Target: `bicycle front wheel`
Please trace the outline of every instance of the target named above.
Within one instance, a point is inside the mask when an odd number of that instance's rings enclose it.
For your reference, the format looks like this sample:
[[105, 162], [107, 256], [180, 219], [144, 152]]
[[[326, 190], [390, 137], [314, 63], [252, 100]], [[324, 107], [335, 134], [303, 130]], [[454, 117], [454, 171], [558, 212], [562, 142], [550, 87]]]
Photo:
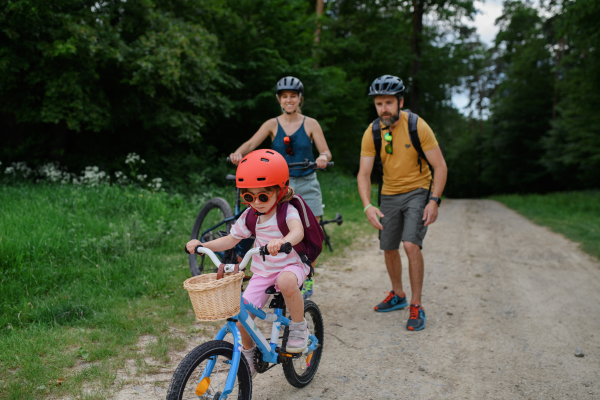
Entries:
[[[181, 361], [172, 378], [167, 395], [167, 400], [208, 399], [218, 399], [224, 390], [227, 377], [231, 366], [229, 362], [233, 356], [233, 344], [218, 340], [214, 340], [196, 347]], [[242, 354], [233, 389], [228, 399], [251, 400], [251, 377], [245, 357]], [[197, 396], [196, 392], [200, 379], [207, 364], [211, 360], [216, 362], [210, 376], [210, 384], [204, 393]]]
[[[318, 368], [322, 354], [324, 335], [324, 326], [321, 314], [317, 305], [313, 302], [309, 300], [305, 300], [304, 305], [304, 315], [308, 325], [309, 332], [317, 337], [320, 346], [311, 354], [290, 360], [282, 365], [285, 377], [290, 384], [295, 387], [301, 388], [309, 384], [312, 380]], [[290, 328], [286, 327], [286, 330]]]
[[[224, 198], [216, 197], [209, 200], [200, 210], [193, 226], [190, 239], [196, 239], [203, 243], [228, 235], [233, 224], [232, 221], [216, 226], [225, 219], [233, 216], [231, 208], [228, 202]], [[192, 276], [201, 275], [204, 271], [205, 263], [212, 265], [209, 260], [205, 260], [206, 257], [197, 256], [196, 254], [189, 255], [189, 265]], [[227, 250], [224, 255], [216, 254], [221, 259], [226, 259], [226, 262], [230, 262], [231, 254], [234, 250]]]

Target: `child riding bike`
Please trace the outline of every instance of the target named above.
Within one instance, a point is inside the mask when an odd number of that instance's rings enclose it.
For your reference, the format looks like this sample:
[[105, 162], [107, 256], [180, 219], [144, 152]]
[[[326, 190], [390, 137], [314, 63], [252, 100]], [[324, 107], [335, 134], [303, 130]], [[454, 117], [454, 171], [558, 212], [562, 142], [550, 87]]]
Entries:
[[[298, 210], [292, 204], [288, 204], [285, 219], [289, 233], [284, 236], [278, 225], [277, 211], [279, 203], [290, 201], [294, 195], [293, 189], [289, 187], [289, 169], [283, 156], [272, 150], [257, 150], [250, 153], [240, 161], [236, 174], [236, 186], [241, 189], [241, 195], [248, 208], [232, 227], [229, 235], [202, 244], [199, 240], [191, 240], [186, 245], [188, 252], [193, 253], [197, 246], [201, 245], [215, 252], [230, 249], [243, 239], [248, 238], [254, 233], [256, 238], [254, 247], [266, 246], [270, 254], [264, 257], [253, 256], [251, 269], [253, 275], [242, 297], [260, 309], [270, 296], [264, 290], [273, 285], [282, 293], [291, 317], [286, 351], [290, 353], [301, 353], [307, 348], [308, 338], [307, 322], [304, 318], [304, 304], [300, 288], [310, 272], [310, 266], [305, 264], [297, 252], [293, 251], [289, 254], [279, 253], [281, 246], [288, 242], [294, 246], [301, 242], [305, 234]], [[243, 353], [250, 367], [252, 376], [256, 374], [253, 360], [256, 347], [252, 339], [244, 329], [240, 322], [236, 323], [242, 336]], [[248, 212], [257, 215], [256, 226], [251, 228], [247, 226]]]

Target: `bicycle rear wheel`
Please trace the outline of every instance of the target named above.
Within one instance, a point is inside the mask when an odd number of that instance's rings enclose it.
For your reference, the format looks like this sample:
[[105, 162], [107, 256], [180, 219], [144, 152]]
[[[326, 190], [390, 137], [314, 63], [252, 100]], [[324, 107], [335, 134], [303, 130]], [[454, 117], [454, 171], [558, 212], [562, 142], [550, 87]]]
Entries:
[[[228, 235], [233, 224], [232, 221], [220, 225], [211, 230], [208, 230], [224, 220], [233, 216], [231, 208], [228, 202], [224, 198], [216, 197], [209, 200], [200, 210], [193, 226], [190, 239], [196, 239], [204, 243], [219, 238]], [[210, 271], [204, 271], [205, 267], [205, 263], [213, 268], [212, 263], [203, 257], [192, 254], [189, 257], [189, 265], [192, 276], [196, 276]], [[233, 249], [221, 253], [216, 256], [226, 263], [235, 258]]]
[[[226, 341], [214, 340], [196, 347], [181, 361], [172, 378], [166, 399], [171, 400], [203, 399], [208, 400], [218, 399], [224, 390], [226, 380], [231, 366], [229, 362], [233, 356], [233, 345]], [[240, 361], [236, 379], [233, 389], [228, 399], [251, 400], [251, 377], [245, 357], [241, 355]], [[210, 359], [217, 360], [210, 376], [210, 384], [204, 393], [199, 396], [195, 392], [207, 363]]]
[[[309, 384], [312, 380], [318, 368], [322, 354], [324, 335], [324, 326], [321, 314], [317, 305], [313, 302], [309, 300], [305, 300], [304, 307], [305, 318], [308, 324], [309, 332], [317, 337], [320, 345], [312, 354], [293, 359], [283, 364], [283, 369], [285, 377], [290, 384], [295, 387], [301, 388]], [[286, 330], [290, 329], [286, 326]]]

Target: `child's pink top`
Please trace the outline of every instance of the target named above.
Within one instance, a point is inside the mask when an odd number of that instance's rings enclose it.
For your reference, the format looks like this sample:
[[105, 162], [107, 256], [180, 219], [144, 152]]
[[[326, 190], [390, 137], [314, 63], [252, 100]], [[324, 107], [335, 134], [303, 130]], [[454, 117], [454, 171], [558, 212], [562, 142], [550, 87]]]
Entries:
[[[253, 256], [252, 260], [251, 271], [255, 274], [265, 277], [281, 272], [286, 267], [292, 265], [297, 265], [302, 266], [307, 274], [310, 272], [310, 268], [302, 262], [296, 251], [292, 250], [290, 254], [279, 252], [277, 256], [266, 255], [264, 262], [261, 256], [257, 255]], [[273, 239], [282, 239], [284, 236], [279, 229], [277, 223], [276, 212], [268, 221], [261, 223], [257, 222], [256, 229], [256, 239], [254, 243], [254, 247], [258, 247], [266, 245]], [[252, 235], [246, 224], [246, 217], [251, 208], [248, 208], [238, 219], [231, 229], [230, 234], [237, 239], [243, 239], [248, 238]], [[297, 209], [289, 203], [287, 210], [286, 222], [293, 219], [301, 221]]]

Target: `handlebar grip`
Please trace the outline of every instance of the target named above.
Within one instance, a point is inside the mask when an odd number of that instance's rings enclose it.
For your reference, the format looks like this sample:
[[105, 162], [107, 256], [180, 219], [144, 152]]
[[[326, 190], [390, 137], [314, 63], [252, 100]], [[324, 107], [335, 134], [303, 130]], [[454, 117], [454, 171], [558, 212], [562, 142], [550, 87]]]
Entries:
[[327, 167], [333, 167], [334, 166], [334, 162], [327, 162]]
[[288, 242], [287, 242], [280, 247], [280, 251], [286, 253], [286, 254], [290, 254], [293, 248], [293, 246]]
[[195, 254], [197, 254], [203, 256], [204, 256], [204, 253], [198, 253], [198, 248], [202, 248], [204, 246], [200, 245], [197, 245], [199, 246], [196, 246], [195, 250]]
[[186, 253], [191, 255], [193, 253], [190, 253], [187, 249], [187, 247], [188, 246], [184, 245], [184, 250]]
[[226, 160], [229, 164], [231, 161], [230, 157], [227, 157]]

